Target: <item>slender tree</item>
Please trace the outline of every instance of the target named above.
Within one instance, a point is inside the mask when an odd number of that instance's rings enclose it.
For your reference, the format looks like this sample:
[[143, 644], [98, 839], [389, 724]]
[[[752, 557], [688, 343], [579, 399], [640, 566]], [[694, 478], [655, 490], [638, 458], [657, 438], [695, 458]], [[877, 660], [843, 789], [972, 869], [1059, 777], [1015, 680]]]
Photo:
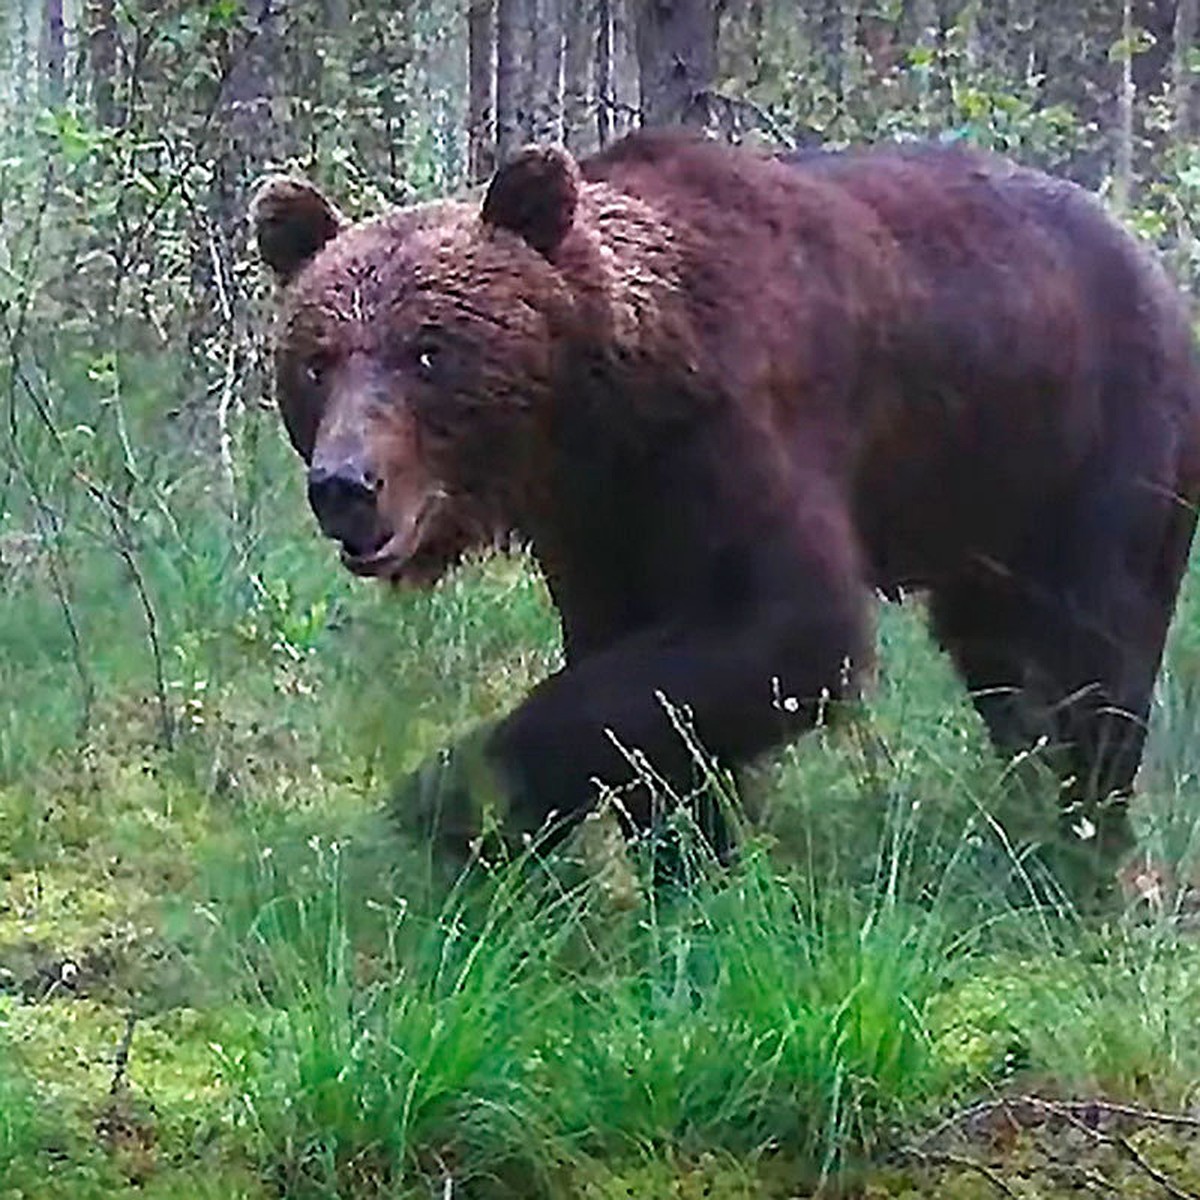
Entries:
[[496, 157], [500, 163], [509, 158], [520, 145], [523, 136], [519, 97], [521, 79], [520, 44], [521, 21], [525, 8], [524, 0], [496, 0], [495, 20], [496, 60]]
[[1131, 0], [1122, 0], [1122, 34], [1119, 48], [1120, 74], [1114, 172], [1114, 201], [1119, 211], [1127, 210], [1132, 190], [1134, 125], [1136, 92], [1133, 69], [1135, 38]]
[[1174, 130], [1177, 140], [1184, 141], [1189, 138], [1192, 124], [1191, 117], [1192, 72], [1191, 59], [1197, 32], [1197, 0], [1177, 0], [1173, 31], [1172, 79], [1174, 110]]
[[495, 146], [495, 62], [494, 4], [492, 0], [473, 0], [467, 11], [468, 31], [468, 66], [469, 88], [468, 113], [468, 173], [471, 180], [477, 182], [487, 178], [494, 168]]
[[589, 148], [594, 142], [593, 131], [589, 120], [590, 78], [596, 51], [597, 5], [579, 0], [564, 0], [563, 97], [563, 140], [567, 147], [577, 154]]
[[635, 19], [636, 50], [640, 75], [641, 119], [651, 125], [703, 122], [707, 115], [706, 98], [713, 88], [717, 69], [718, 14], [714, 0], [638, 0]]
[[901, 38], [914, 66], [908, 73], [912, 98], [919, 107], [927, 104], [934, 64], [933, 57], [936, 51], [938, 17], [936, 0], [905, 0], [901, 17]]
[[620, 136], [643, 119], [640, 109], [641, 91], [641, 72], [636, 43], [636, 8], [641, 0], [611, 0], [613, 23], [613, 135]]
[[116, 123], [115, 97], [114, 87], [117, 46], [117, 33], [114, 0], [92, 0], [86, 12], [87, 57], [93, 107], [97, 122], [105, 127]]
[[560, 0], [530, 0], [531, 25], [530, 38], [530, 96], [529, 133], [532, 140], [540, 142], [556, 142], [561, 140], [563, 43], [563, 26]]
[[844, 88], [844, 60], [843, 17], [841, 0], [822, 0], [819, 4], [814, 5], [811, 11], [815, 27], [813, 42], [820, 46], [824, 67], [825, 83], [830, 93], [838, 100], [842, 99]]
[[40, 43], [40, 59], [44, 95], [48, 104], [56, 106], [61, 105], [65, 98], [65, 32], [63, 0], [44, 0], [42, 12], [42, 25]]
[[602, 148], [612, 140], [614, 131], [615, 87], [614, 58], [614, 18], [612, 0], [597, 0], [596, 5], [597, 20], [594, 70], [596, 105], [596, 128], [598, 145]]

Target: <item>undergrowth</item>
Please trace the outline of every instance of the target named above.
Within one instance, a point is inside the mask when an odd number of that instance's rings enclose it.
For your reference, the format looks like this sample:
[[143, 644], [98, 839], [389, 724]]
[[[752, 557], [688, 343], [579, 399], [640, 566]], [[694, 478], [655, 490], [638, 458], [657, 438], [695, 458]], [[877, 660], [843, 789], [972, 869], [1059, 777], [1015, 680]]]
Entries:
[[[973, 1195], [969, 1167], [953, 1179], [910, 1157], [925, 1128], [976, 1099], [1018, 1093], [1120, 1097], [1177, 1109], [1193, 1104], [1200, 1071], [1199, 959], [1186, 892], [1170, 887], [1100, 921], [1075, 914], [1053, 853], [1053, 789], [995, 760], [947, 662], [929, 646], [917, 604], [882, 612], [882, 674], [861, 718], [815, 733], [758, 770], [738, 799], [761, 818], [733, 869], [718, 870], [689, 842], [685, 887], [654, 888], [650, 846], [633, 846], [620, 867], [636, 884], [621, 904], [596, 881], [611, 866], [575, 855], [482, 863], [447, 887], [426, 847], [402, 845], [376, 814], [393, 781], [458, 733], [509, 708], [560, 659], [555, 621], [543, 586], [524, 555], [470, 562], [430, 593], [394, 595], [350, 582], [310, 530], [293, 465], [273, 426], [246, 440], [236, 521], [197, 475], [180, 470], [139, 532], [137, 562], [154, 621], [113, 549], [79, 521], [46, 538], [17, 494], [5, 509], [0, 582], [0, 675], [10, 703], [0, 717], [0, 1197], [205, 1196], [345, 1198], [396, 1196], [795, 1196], [821, 1188], [876, 1188], [875, 1195]], [[1185, 879], [1196, 854], [1200, 656], [1194, 585], [1185, 598], [1158, 694], [1136, 815], [1141, 845]]]

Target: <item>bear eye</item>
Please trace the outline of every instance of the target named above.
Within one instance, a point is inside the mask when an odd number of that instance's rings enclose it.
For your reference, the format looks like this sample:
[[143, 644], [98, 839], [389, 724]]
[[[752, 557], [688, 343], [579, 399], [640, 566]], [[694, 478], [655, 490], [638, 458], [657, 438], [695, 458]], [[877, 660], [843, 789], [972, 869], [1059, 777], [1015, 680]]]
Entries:
[[323, 358], [316, 357], [306, 361], [302, 368], [302, 375], [307, 384], [318, 389], [324, 381], [327, 365]]
[[432, 379], [436, 371], [440, 354], [438, 347], [430, 343], [424, 343], [415, 349], [414, 357], [417, 369], [422, 378], [428, 380]]

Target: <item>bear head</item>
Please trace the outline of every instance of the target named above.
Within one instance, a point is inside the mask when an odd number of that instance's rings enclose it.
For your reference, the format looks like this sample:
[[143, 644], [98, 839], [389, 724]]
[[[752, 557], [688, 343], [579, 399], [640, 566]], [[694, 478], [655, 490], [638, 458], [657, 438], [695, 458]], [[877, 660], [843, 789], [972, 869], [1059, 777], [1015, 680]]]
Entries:
[[466, 552], [517, 531], [539, 485], [556, 349], [582, 319], [578, 299], [555, 264], [575, 226], [581, 187], [577, 163], [562, 150], [530, 148], [496, 174], [481, 204], [451, 199], [405, 209], [351, 224], [315, 187], [291, 177], [273, 176], [258, 189], [250, 211], [259, 251], [283, 290], [276, 342], [276, 382], [279, 405], [289, 438], [308, 468], [308, 498], [323, 532], [340, 544], [343, 563], [354, 573], [398, 582], [431, 583]]

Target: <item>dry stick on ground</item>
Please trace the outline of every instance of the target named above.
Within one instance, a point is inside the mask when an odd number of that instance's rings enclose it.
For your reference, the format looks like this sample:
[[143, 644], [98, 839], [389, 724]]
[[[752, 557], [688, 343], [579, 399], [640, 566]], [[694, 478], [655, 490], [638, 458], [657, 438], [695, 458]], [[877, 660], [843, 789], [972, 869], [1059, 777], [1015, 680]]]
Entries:
[[1055, 1105], [1047, 1103], [1044, 1107], [1050, 1114], [1063, 1116], [1071, 1125], [1097, 1144], [1113, 1147], [1167, 1193], [1174, 1200], [1197, 1200], [1197, 1193], [1180, 1188], [1166, 1172], [1162, 1171], [1148, 1160], [1122, 1135], [1093, 1129], [1076, 1115]]
[[1085, 1114], [1121, 1118], [1145, 1125], [1165, 1125], [1200, 1131], [1200, 1116], [1167, 1112], [1138, 1105], [1102, 1100], [1070, 1101], [1050, 1101], [1030, 1095], [1017, 1095], [999, 1099], [982, 1101], [951, 1114], [920, 1140], [918, 1147], [928, 1147], [947, 1133], [969, 1131], [968, 1127], [997, 1114], [1003, 1114], [1019, 1127], [1029, 1127], [1033, 1123], [1021, 1108], [1038, 1110], [1052, 1116], [1081, 1119]]
[[945, 1152], [933, 1151], [923, 1151], [914, 1147], [905, 1149], [904, 1154], [927, 1166], [946, 1166], [971, 1171], [981, 1176], [1001, 1195], [1010, 1200], [1020, 1200], [1019, 1196], [999, 1175], [995, 1170], [986, 1164], [968, 1157]]
[[1046, 1147], [1038, 1147], [1046, 1162], [1046, 1171], [1051, 1177], [1060, 1179], [1068, 1186], [1085, 1189], [1089, 1194], [1099, 1196], [1107, 1200], [1112, 1196], [1112, 1185], [1109, 1180], [1095, 1171], [1075, 1164]]
[[[1015, 1195], [990, 1167], [978, 1161], [932, 1149], [933, 1144], [948, 1133], [970, 1134], [972, 1126], [1000, 1114], [1018, 1129], [1034, 1128], [1031, 1111], [1064, 1121], [1095, 1143], [1115, 1150], [1174, 1200], [1200, 1200], [1197, 1193], [1182, 1188], [1166, 1173], [1149, 1161], [1125, 1136], [1093, 1128], [1083, 1116], [1116, 1118], [1141, 1124], [1200, 1130], [1200, 1117], [1169, 1113], [1136, 1105], [1095, 1100], [1057, 1102], [1030, 1095], [1021, 1095], [997, 1100], [980, 1102], [949, 1116], [916, 1144], [899, 1148], [900, 1155], [926, 1164], [958, 1166], [981, 1174], [1004, 1195]], [[1105, 1183], [1086, 1169], [1073, 1167], [1081, 1179], [1094, 1188]]]
[[114, 1072], [109, 1092], [110, 1096], [115, 1097], [124, 1087], [135, 1027], [138, 1019], [136, 1013], [131, 1009], [126, 1015], [126, 1020], [124, 1030], [114, 1055]]

